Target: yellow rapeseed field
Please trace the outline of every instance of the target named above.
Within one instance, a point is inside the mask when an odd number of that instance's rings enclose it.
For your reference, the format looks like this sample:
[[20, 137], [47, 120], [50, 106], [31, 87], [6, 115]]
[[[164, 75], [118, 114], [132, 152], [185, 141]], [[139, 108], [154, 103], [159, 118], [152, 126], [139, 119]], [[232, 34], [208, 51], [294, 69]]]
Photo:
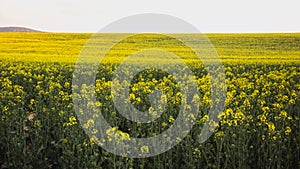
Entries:
[[[193, 59], [188, 49], [184, 47], [180, 48], [175, 45], [168, 45], [171, 41], [162, 38], [158, 35], [146, 34], [138, 38], [123, 42], [117, 50], [110, 52], [99, 66], [94, 87], [87, 83], [80, 86], [72, 86], [72, 81], [75, 62], [83, 46], [93, 34], [49, 33], [0, 33], [0, 138], [0, 168], [300, 168], [300, 34], [295, 33], [283, 34], [207, 34], [218, 53], [226, 74], [226, 86], [227, 90], [224, 111], [219, 114], [220, 121], [214, 134], [204, 143], [200, 144], [197, 140], [203, 125], [208, 119], [208, 111], [212, 104], [210, 76], [201, 62]], [[172, 138], [180, 143], [172, 149], [162, 154], [153, 157], [137, 159], [117, 156], [108, 152], [100, 147], [113, 139], [122, 141], [128, 140], [132, 137], [152, 137], [168, 129], [176, 120], [181, 104], [184, 100], [179, 85], [172, 75], [158, 69], [147, 69], [134, 76], [133, 80], [128, 82], [130, 90], [128, 100], [140, 111], [148, 110], [156, 120], [149, 123], [136, 123], [129, 120], [120, 115], [115, 106], [112, 98], [111, 89], [114, 72], [127, 53], [132, 51], [129, 44], [138, 44], [147, 41], [151, 45], [156, 45], [182, 56], [185, 61], [196, 77], [197, 89], [200, 93], [199, 112], [197, 118], [192, 114], [187, 117], [196, 124], [184, 139]], [[74, 110], [72, 87], [80, 87], [85, 95], [79, 97], [87, 97], [92, 86], [95, 90], [97, 102], [90, 101], [86, 103], [87, 110], [99, 109], [112, 128], [106, 131], [107, 138], [88, 137], [84, 130], [90, 128], [97, 123], [92, 119], [87, 119], [85, 123], [80, 122]], [[162, 90], [166, 101], [165, 109], [158, 107], [164, 112], [159, 116], [157, 109], [150, 108], [149, 95], [156, 89]], [[118, 34], [103, 34], [102, 38], [103, 46]], [[143, 154], [151, 153], [151, 147], [144, 145], [136, 148]], [[177, 65], [169, 60], [162, 61], [166, 68]], [[193, 39], [196, 35], [190, 34], [178, 34], [177, 36]], [[100, 131], [94, 128], [91, 132], [96, 136]], [[145, 58], [144, 62], [151, 61]]]

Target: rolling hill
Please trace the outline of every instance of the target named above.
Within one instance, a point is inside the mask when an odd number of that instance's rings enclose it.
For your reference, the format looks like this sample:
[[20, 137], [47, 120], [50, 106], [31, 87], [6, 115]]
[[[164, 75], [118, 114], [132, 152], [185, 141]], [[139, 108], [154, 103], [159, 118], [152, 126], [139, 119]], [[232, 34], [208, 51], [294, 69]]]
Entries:
[[28, 28], [22, 27], [0, 27], [0, 32], [42, 32], [40, 31]]

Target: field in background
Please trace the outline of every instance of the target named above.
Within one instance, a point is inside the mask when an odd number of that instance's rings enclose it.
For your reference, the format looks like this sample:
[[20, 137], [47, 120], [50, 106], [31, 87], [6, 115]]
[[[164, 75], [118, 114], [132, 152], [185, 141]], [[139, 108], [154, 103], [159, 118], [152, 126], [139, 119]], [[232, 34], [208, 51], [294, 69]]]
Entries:
[[[300, 62], [300, 52], [299, 48], [300, 38], [300, 33], [286, 33], [284, 34], [207, 34], [206, 36], [209, 38], [216, 49], [223, 63], [248, 63], [250, 62], [259, 63], [263, 62], [268, 63], [277, 63]], [[0, 41], [1, 45], [0, 52], [0, 59], [16, 61], [35, 62], [65, 62], [74, 63], [76, 60], [83, 46], [92, 35], [93, 34], [73, 34], [69, 33], [65, 34], [61, 33], [0, 33]], [[110, 41], [115, 36], [120, 36], [116, 34], [107, 34], [103, 36], [103, 42], [105, 45], [105, 41]], [[184, 36], [191, 39], [191, 40], [196, 37], [192, 34], [176, 36]], [[176, 51], [181, 49], [172, 49]]]
[[[197, 78], [197, 88], [200, 94], [199, 117], [190, 116], [190, 120], [195, 121], [196, 124], [186, 138], [171, 150], [157, 156], [143, 159], [133, 159], [116, 156], [104, 150], [95, 144], [95, 139], [88, 137], [84, 132], [74, 111], [72, 87], [72, 75], [75, 62], [83, 46], [92, 34], [32, 33], [0, 33], [0, 164], [1, 168], [300, 168], [300, 161], [300, 34], [208, 34], [219, 55], [224, 66], [227, 89], [225, 109], [219, 117], [221, 120], [214, 135], [202, 145], [196, 141], [207, 118], [207, 114], [211, 105], [210, 92], [210, 78], [202, 64], [191, 59], [190, 54], [186, 49], [167, 46], [169, 50], [182, 54]], [[112, 137], [116, 137], [121, 140], [126, 140], [129, 136], [136, 137], [149, 137], [161, 133], [171, 126], [177, 117], [182, 99], [182, 94], [174, 78], [161, 70], [147, 69], [136, 76], [130, 84], [130, 100], [138, 110], [145, 110], [149, 109], [148, 95], [155, 89], [163, 90], [167, 99], [167, 108], [159, 119], [148, 124], [133, 123], [121, 116], [115, 108], [112, 101], [110, 90], [112, 77], [119, 63], [130, 49], [128, 45], [148, 40], [162, 45], [167, 44], [168, 40], [164, 41], [153, 35], [145, 35], [145, 37], [131, 41], [125, 41], [121, 46], [121, 50], [110, 53], [104, 63], [98, 70], [95, 91], [97, 95], [97, 103], [87, 102], [88, 109], [100, 108], [113, 130], [106, 131], [108, 137], [99, 141], [102, 145]], [[102, 37], [103, 46], [114, 36], [120, 36], [117, 34], [107, 34]], [[141, 154], [151, 152], [151, 147], [142, 147], [137, 147]], [[193, 40], [195, 36], [191, 34], [179, 35]], [[89, 85], [82, 85], [88, 93]], [[174, 66], [166, 64], [166, 68]], [[158, 114], [152, 111], [153, 115]]]

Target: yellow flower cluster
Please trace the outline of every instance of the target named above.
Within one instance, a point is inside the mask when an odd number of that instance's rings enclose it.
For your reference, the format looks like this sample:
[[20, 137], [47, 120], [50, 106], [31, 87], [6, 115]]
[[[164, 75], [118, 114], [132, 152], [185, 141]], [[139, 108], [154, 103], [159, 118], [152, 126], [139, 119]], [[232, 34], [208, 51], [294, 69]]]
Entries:
[[149, 153], [149, 147], [147, 146], [142, 146], [140, 149], [142, 153]]
[[72, 126], [77, 124], [77, 120], [76, 117], [72, 116], [70, 116], [69, 119], [69, 121], [64, 123], [63, 125], [66, 126]]
[[115, 127], [111, 128], [106, 131], [106, 135], [107, 135], [109, 141], [113, 141], [111, 140], [113, 139], [117, 141], [120, 140], [118, 141], [123, 140], [130, 140], [130, 137], [128, 133], [123, 132], [119, 130], [118, 131], [118, 127]]

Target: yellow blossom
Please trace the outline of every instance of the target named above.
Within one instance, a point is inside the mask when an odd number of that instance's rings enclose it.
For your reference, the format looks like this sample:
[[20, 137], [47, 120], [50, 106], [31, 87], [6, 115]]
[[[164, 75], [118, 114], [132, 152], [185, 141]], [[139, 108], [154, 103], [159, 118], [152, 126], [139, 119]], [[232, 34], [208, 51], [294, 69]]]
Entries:
[[149, 147], [147, 146], [142, 146], [140, 149], [142, 153], [149, 153]]
[[292, 130], [291, 129], [288, 125], [285, 129], [285, 134], [288, 135], [290, 134]]

